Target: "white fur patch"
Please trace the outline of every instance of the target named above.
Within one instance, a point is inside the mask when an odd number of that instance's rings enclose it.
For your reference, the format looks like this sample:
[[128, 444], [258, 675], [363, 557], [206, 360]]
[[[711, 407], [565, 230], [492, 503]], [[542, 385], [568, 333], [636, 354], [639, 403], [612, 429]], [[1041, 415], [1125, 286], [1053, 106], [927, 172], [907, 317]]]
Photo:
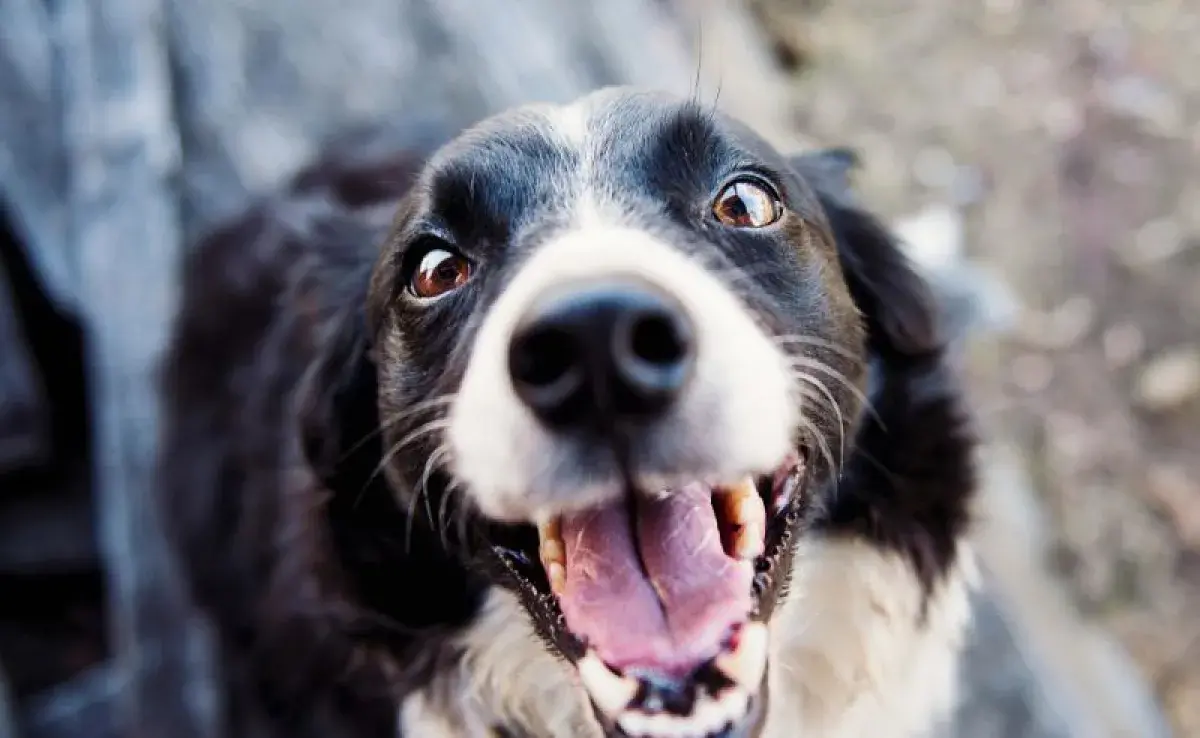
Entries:
[[904, 738], [925, 734], [933, 726], [949, 718], [957, 702], [958, 662], [970, 620], [969, 594], [977, 579], [973, 554], [965, 544], [960, 546], [958, 564], [932, 596], [922, 619], [922, 591], [910, 563], [861, 541], [811, 541], [803, 542], [797, 550], [791, 594], [772, 619], [771, 703], [764, 738], [799, 735], [823, 738]]
[[476, 338], [465, 376], [449, 415], [447, 437], [451, 452], [451, 468], [485, 515], [504, 521], [530, 521], [545, 513], [558, 513], [599, 504], [620, 495], [621, 489], [606, 483], [587, 488], [562, 482], [575, 462], [516, 397], [508, 374], [507, 355], [512, 333], [525, 312], [548, 291], [576, 281], [625, 278], [652, 284], [678, 301], [695, 324], [696, 360], [694, 379], [659, 429], [660, 437], [643, 440], [671, 445], [680, 478], [640, 479], [646, 489], [657, 489], [705, 477], [704, 481], [727, 482], [773, 470], [788, 454], [799, 408], [787, 358], [760, 327], [746, 307], [717, 277], [680, 250], [648, 232], [632, 228], [593, 224], [564, 231], [536, 251], [492, 306]]
[[[977, 580], [973, 553], [961, 546], [958, 565], [932, 595], [922, 619], [920, 585], [909, 563], [860, 541], [831, 541], [812, 539], [798, 548], [791, 597], [778, 608], [772, 622], [769, 707], [763, 738], [916, 738], [950, 717], [957, 703], [958, 663], [969, 623], [969, 592]], [[404, 703], [401, 718], [405, 735], [435, 738], [490, 738], [489, 725], [518, 726], [537, 738], [590, 738], [601, 735], [572, 668], [549, 652], [535, 636], [526, 614], [512, 594], [494, 589], [481, 617], [459, 643], [467, 653], [457, 670], [443, 674], [434, 686]]]

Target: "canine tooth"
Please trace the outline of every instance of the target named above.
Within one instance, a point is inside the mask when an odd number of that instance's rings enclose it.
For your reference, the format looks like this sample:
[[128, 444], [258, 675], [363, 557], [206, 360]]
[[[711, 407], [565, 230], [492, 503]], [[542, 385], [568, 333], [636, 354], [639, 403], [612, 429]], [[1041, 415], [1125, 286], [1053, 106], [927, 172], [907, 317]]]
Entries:
[[540, 545], [540, 557], [544, 563], [552, 562], [565, 563], [565, 552], [561, 539], [544, 539]]
[[730, 554], [740, 560], [752, 560], [765, 552], [765, 527], [758, 523], [747, 523], [732, 533], [731, 549]]
[[554, 587], [554, 581], [565, 579], [566, 552], [563, 547], [562, 523], [555, 517], [550, 520], [538, 522], [538, 551], [542, 567], [546, 569], [546, 573], [550, 578], [551, 587]]
[[735, 558], [749, 560], [761, 555], [765, 548], [766, 513], [764, 505], [752, 478], [748, 477], [735, 485], [721, 490], [719, 494], [723, 519], [733, 527], [728, 532], [728, 553]]
[[727, 676], [737, 684], [750, 691], [757, 690], [764, 674], [768, 655], [769, 632], [766, 625], [758, 622], [749, 622], [743, 626], [738, 636], [736, 649], [721, 655], [715, 661], [716, 666]]
[[721, 492], [721, 500], [724, 515], [729, 522], [740, 525], [755, 522], [765, 522], [765, 510], [753, 480], [748, 477], [735, 485], [724, 488]]
[[537, 522], [537, 528], [539, 536], [539, 540], [543, 542], [548, 541], [561, 541], [561, 519], [558, 517], [549, 517], [541, 519]]
[[561, 563], [553, 561], [546, 565], [546, 570], [552, 593], [556, 595], [560, 594], [565, 586], [566, 578], [565, 566]]
[[594, 652], [589, 651], [577, 662], [577, 668], [584, 687], [602, 713], [611, 719], [620, 714], [637, 693], [638, 687], [636, 680], [632, 678], [618, 675], [606, 666]]

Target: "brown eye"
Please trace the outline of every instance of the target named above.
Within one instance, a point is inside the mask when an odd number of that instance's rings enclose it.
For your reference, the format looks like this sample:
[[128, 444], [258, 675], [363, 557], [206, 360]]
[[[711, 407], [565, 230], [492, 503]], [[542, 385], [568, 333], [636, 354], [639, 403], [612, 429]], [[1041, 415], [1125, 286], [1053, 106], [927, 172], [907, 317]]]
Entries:
[[434, 248], [422, 256], [411, 280], [410, 289], [416, 297], [426, 299], [437, 297], [460, 287], [468, 280], [471, 274], [471, 264], [465, 257], [447, 250]]
[[724, 188], [713, 204], [713, 213], [720, 222], [731, 227], [746, 228], [762, 228], [775, 222], [782, 216], [783, 208], [775, 194], [762, 185], [749, 180], [738, 180]]

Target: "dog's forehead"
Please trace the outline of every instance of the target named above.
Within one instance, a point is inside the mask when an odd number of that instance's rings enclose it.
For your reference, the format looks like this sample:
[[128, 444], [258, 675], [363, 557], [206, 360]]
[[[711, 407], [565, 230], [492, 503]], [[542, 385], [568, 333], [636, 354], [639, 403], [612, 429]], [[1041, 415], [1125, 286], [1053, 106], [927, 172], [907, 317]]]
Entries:
[[431, 163], [431, 179], [470, 179], [477, 186], [502, 183], [559, 196], [580, 195], [594, 188], [619, 190], [623, 187], [653, 196], [652, 179], [667, 173], [701, 175], [726, 163], [779, 158], [771, 148], [748, 129], [701, 104], [665, 93], [609, 87], [564, 105], [546, 104], [526, 105], [482, 121], [440, 152]]
[[724, 133], [712, 111], [706, 111], [696, 103], [664, 93], [623, 88], [606, 88], [564, 104], [532, 104], [516, 108], [486, 120], [465, 134], [460, 141], [459, 153], [468, 156], [474, 151], [493, 149], [500, 141], [514, 146], [514, 153], [526, 146], [531, 154], [542, 146], [549, 146], [582, 158], [595, 160], [626, 159], [646, 146], [671, 135], [675, 127], [689, 128], [691, 134], [701, 138], [717, 140]]

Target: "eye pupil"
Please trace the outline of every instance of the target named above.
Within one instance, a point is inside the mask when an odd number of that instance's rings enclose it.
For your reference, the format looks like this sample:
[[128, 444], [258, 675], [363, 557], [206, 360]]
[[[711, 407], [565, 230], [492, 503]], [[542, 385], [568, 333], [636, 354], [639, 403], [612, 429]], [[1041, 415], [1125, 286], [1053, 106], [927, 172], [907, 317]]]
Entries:
[[761, 185], [745, 180], [741, 180], [728, 185], [718, 197], [713, 207], [714, 214], [720, 222], [726, 225], [743, 228], [761, 228], [777, 221], [782, 214], [782, 206], [774, 195]]
[[466, 282], [470, 275], [470, 263], [462, 256], [443, 249], [433, 249], [422, 256], [411, 282], [410, 289], [415, 296], [426, 299], [436, 297], [456, 289]]

